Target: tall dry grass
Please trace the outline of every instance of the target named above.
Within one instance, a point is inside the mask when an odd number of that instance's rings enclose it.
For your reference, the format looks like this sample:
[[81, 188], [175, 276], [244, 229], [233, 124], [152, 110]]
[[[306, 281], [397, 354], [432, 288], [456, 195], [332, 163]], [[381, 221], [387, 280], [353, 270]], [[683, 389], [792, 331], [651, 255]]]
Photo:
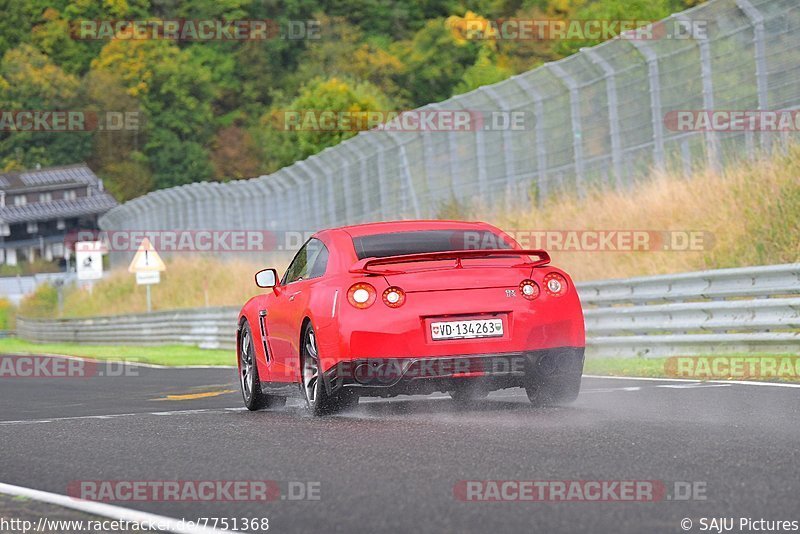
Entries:
[[[181, 256], [168, 261], [166, 272], [161, 274], [161, 283], [151, 286], [153, 310], [160, 310], [210, 306], [239, 305], [262, 290], [254, 285], [253, 274], [265, 265], [245, 260], [221, 260], [196, 256]], [[146, 288], [136, 284], [135, 276], [123, 269], [114, 271], [103, 280], [95, 284], [91, 291], [87, 289], [71, 288], [66, 290], [64, 296], [63, 317], [74, 317], [146, 312]], [[29, 302], [23, 302], [19, 314], [31, 316], [53, 315], [55, 311], [32, 310]], [[269, 265], [285, 270], [286, 264], [282, 259], [280, 264]]]
[[[721, 174], [708, 171], [698, 173], [690, 179], [673, 175], [661, 175], [624, 191], [591, 191], [586, 198], [559, 198], [539, 207], [499, 214], [484, 210], [471, 215], [492, 222], [505, 230], [629, 230], [706, 232], [714, 237], [701, 251], [587, 252], [551, 251], [554, 263], [566, 269], [578, 280], [602, 279], [709, 269], [800, 261], [800, 146], [793, 146], [787, 151], [730, 169]], [[254, 286], [252, 274], [265, 265], [259, 263], [184, 256], [171, 260], [160, 284], [152, 287], [154, 309], [159, 310], [206, 306], [239, 305], [260, 290]], [[121, 269], [95, 285], [92, 292], [73, 288], [65, 291], [63, 315], [67, 317], [137, 313], [145, 311], [145, 287], [136, 285], [134, 276]], [[56, 316], [55, 289], [45, 286], [21, 304], [20, 315], [32, 317]], [[288, 263], [285, 256], [275, 257], [272, 265], [282, 271]]]
[[685, 271], [800, 261], [800, 146], [792, 146], [788, 150], [731, 168], [720, 174], [707, 170], [690, 177], [662, 174], [624, 191], [591, 191], [585, 199], [563, 198], [547, 202], [543, 206], [494, 215], [487, 211], [482, 216], [505, 230], [607, 230], [700, 231], [709, 233], [712, 238], [700, 251], [649, 251], [633, 252], [607, 251], [599, 252], [551, 251], [554, 263], [567, 269], [576, 279], [587, 280], [670, 273]]

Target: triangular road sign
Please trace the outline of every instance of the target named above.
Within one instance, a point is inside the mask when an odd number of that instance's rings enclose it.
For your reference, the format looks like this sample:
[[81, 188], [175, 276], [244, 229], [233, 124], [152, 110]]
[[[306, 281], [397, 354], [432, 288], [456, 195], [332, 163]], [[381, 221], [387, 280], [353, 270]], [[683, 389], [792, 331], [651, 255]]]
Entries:
[[128, 269], [130, 273], [145, 272], [151, 272], [156, 271], [161, 272], [166, 270], [166, 266], [157, 252], [153, 247], [149, 239], [145, 237], [142, 241]]

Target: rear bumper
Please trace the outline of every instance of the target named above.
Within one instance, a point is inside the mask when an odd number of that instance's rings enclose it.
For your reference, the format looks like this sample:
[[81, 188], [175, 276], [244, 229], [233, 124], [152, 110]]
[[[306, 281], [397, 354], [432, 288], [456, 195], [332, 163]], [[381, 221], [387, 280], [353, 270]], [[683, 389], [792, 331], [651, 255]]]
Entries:
[[500, 389], [523, 386], [531, 381], [544, 381], [566, 375], [573, 376], [582, 374], [584, 359], [584, 347], [561, 347], [532, 351], [425, 358], [366, 358], [340, 362], [323, 373], [325, 386], [332, 395], [346, 388], [363, 396], [374, 396], [389, 397], [404, 394], [426, 394], [450, 391], [467, 384], [490, 391]]

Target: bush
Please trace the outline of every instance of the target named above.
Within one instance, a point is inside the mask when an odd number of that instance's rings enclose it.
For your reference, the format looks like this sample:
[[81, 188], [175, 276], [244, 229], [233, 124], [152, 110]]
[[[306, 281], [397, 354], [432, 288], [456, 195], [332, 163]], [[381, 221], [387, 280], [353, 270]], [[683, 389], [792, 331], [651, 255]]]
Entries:
[[0, 331], [15, 330], [15, 319], [16, 309], [10, 301], [4, 298], [0, 298]]
[[19, 311], [20, 316], [28, 318], [53, 318], [57, 316], [58, 310], [58, 291], [54, 286], [47, 284], [43, 284], [37, 288], [35, 292], [24, 298], [20, 304]]

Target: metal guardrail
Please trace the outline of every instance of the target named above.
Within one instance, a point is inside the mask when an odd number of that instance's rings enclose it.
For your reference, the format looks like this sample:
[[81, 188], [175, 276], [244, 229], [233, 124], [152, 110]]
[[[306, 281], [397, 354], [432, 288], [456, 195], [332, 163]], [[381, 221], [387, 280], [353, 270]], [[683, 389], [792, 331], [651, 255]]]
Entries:
[[585, 315], [588, 353], [589, 357], [653, 357], [677, 355], [760, 352], [800, 353], [800, 278], [800, 263], [770, 266], [713, 270], [678, 274], [603, 281], [578, 284]]
[[82, 319], [35, 320], [18, 317], [17, 322], [17, 334], [20, 338], [37, 342], [70, 342], [90, 344], [149, 346], [177, 344], [198, 346], [202, 348], [214, 348], [231, 349], [235, 348], [235, 331], [238, 308], [234, 307], [205, 308], [155, 312], [147, 314], [95, 317]]
[[[584, 306], [589, 357], [653, 357], [675, 355], [757, 352], [800, 353], [800, 263], [783, 265], [718, 270], [582, 283], [577, 285]], [[219, 307], [158, 312], [145, 315], [110, 316], [84, 319], [38, 320], [18, 319], [17, 332], [20, 337], [37, 342], [65, 342], [142, 345], [183, 344], [212, 348], [233, 349], [237, 307]]]
[[51, 284], [61, 281], [65, 284], [76, 282], [76, 276], [74, 272], [68, 273], [43, 273], [27, 276], [14, 276], [0, 277], [0, 297], [7, 298], [13, 305], [18, 306], [23, 298], [32, 293], [41, 285], [47, 283]]

